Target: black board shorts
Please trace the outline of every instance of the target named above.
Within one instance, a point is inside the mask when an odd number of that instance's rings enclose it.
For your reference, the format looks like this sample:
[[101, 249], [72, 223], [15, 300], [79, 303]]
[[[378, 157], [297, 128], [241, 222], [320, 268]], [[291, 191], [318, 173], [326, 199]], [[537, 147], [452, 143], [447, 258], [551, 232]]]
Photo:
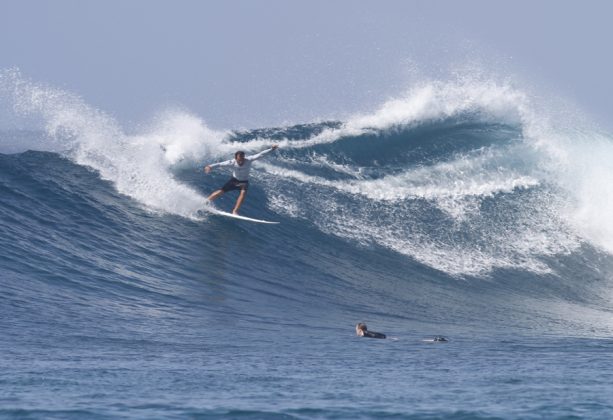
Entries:
[[221, 188], [224, 193], [229, 191], [238, 190], [243, 190], [248, 191], [249, 181], [240, 181], [233, 177], [225, 184], [224, 184], [222, 188]]

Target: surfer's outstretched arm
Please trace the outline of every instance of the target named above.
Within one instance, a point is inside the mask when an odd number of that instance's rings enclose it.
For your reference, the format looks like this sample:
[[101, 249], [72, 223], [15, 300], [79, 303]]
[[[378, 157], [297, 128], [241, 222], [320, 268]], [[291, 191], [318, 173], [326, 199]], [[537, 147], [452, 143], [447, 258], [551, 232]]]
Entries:
[[262, 157], [266, 154], [271, 152], [272, 151], [277, 149], [278, 147], [279, 146], [275, 144], [270, 148], [258, 153], [259, 154], [252, 155], [245, 158], [251, 161], [253, 161], [258, 159]]
[[217, 163], [206, 165], [204, 168], [205, 173], [207, 173], [207, 174], [211, 172], [212, 168], [226, 166], [232, 166], [234, 163], [234, 159], [230, 159], [232, 160], [229, 160]]

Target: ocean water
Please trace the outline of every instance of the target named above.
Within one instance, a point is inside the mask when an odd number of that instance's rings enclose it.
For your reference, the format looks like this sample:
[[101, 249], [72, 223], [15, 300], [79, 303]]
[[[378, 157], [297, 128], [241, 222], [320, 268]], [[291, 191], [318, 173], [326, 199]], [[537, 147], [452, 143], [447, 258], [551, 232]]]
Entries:
[[[487, 80], [423, 82], [372, 112], [339, 121], [327, 120], [290, 126], [220, 131], [209, 128], [199, 116], [177, 110], [160, 113], [149, 124], [129, 129], [74, 94], [26, 79], [13, 69], [0, 72], [0, 109], [16, 126], [0, 133], [0, 418], [277, 418], [282, 419], [341, 418], [480, 419], [503, 418], [611, 418], [613, 414], [613, 219], [613, 138], [587, 125], [552, 112], [515, 86]], [[281, 222], [272, 227], [213, 216], [206, 197], [230, 176], [222, 167], [205, 176], [204, 164], [229, 159], [237, 148], [253, 154], [275, 143], [281, 147], [253, 165], [251, 187], [241, 214]], [[355, 337], [354, 327], [358, 321], [387, 334], [386, 341]], [[215, 204], [230, 211], [237, 196], [229, 193]], [[449, 338], [447, 343], [428, 343], [423, 340], [439, 335]]]

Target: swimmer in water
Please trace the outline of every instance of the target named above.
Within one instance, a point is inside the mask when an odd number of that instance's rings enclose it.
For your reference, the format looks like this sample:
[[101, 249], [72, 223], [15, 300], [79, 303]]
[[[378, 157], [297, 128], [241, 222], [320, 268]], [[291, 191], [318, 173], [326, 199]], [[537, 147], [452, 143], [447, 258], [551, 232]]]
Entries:
[[373, 338], [384, 339], [386, 338], [386, 334], [370, 331], [369, 332], [365, 323], [358, 323], [356, 326], [356, 332], [357, 336], [364, 337]]

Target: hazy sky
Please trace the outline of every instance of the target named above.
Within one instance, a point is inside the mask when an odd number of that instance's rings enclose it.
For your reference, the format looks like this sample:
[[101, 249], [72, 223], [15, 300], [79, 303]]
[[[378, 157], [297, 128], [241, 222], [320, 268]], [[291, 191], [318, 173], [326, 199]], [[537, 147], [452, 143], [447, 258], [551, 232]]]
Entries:
[[390, 97], [398, 96], [419, 78], [444, 75], [447, 70], [474, 60], [482, 61], [483, 70], [498, 76], [516, 75], [528, 85], [572, 100], [610, 130], [613, 126], [609, 119], [613, 113], [612, 76], [613, 1], [465, 1], [253, 0], [45, 0], [0, 0], [0, 69], [18, 67], [26, 78], [77, 93], [88, 103], [127, 124], [146, 120], [165, 107], [181, 106], [198, 115], [214, 128], [256, 127], [287, 122], [302, 122], [371, 110]]

